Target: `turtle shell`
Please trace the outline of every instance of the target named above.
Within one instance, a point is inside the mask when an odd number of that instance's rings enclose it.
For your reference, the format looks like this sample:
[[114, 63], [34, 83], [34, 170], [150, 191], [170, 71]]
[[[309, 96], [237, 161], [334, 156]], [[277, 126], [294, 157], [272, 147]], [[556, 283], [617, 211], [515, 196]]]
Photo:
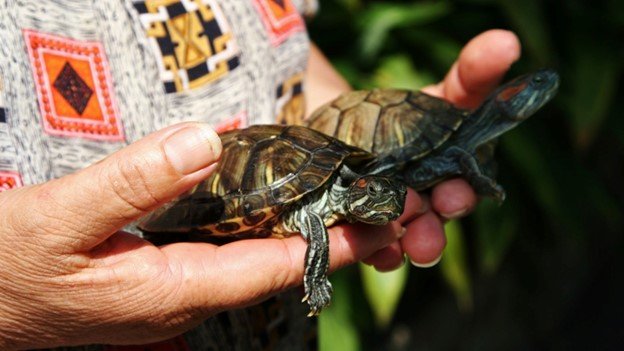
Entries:
[[307, 126], [350, 144], [371, 152], [379, 157], [380, 162], [391, 162], [399, 165], [423, 157], [444, 143], [459, 127], [469, 112], [458, 109], [446, 101], [421, 92], [396, 89], [378, 89], [370, 91], [356, 91], [345, 93], [333, 101], [315, 111], [307, 122]]
[[343, 163], [353, 166], [369, 161], [374, 157], [370, 153], [308, 128], [300, 126], [256, 125], [245, 129], [230, 131], [221, 135], [223, 151], [216, 169], [209, 177], [169, 207], [156, 212], [139, 226], [145, 232], [191, 232], [202, 235], [244, 237], [272, 235], [271, 229], [279, 220], [278, 215], [292, 204], [314, 191], [324, 189], [328, 182]]

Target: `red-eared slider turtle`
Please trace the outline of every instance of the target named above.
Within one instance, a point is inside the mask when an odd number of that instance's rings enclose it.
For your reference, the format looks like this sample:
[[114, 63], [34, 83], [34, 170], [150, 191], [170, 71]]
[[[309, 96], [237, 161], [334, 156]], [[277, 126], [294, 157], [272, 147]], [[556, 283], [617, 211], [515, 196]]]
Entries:
[[226, 239], [276, 236], [281, 237], [300, 232], [308, 243], [305, 265], [304, 287], [307, 301], [311, 309], [310, 315], [317, 315], [330, 302], [331, 286], [326, 276], [329, 263], [328, 235], [326, 227], [341, 219], [381, 225], [398, 218], [403, 209], [407, 189], [401, 182], [381, 176], [356, 173], [358, 166], [373, 159], [372, 154], [305, 127], [259, 125], [222, 134], [223, 152], [216, 171], [208, 178], [171, 206], [152, 215], [139, 226], [152, 237], [157, 233], [190, 233], [194, 240]]
[[503, 202], [505, 195], [504, 190], [490, 177], [488, 168], [491, 163], [493, 144], [498, 136], [514, 127], [534, 113], [555, 95], [559, 84], [559, 78], [556, 72], [544, 69], [515, 79], [501, 86], [474, 112], [458, 109], [446, 101], [420, 92], [394, 89], [350, 92], [345, 94], [314, 112], [306, 124], [312, 128], [373, 153], [379, 157], [366, 168], [366, 174], [391, 174], [416, 190], [425, 189], [449, 177], [464, 176], [478, 194], [492, 197]]

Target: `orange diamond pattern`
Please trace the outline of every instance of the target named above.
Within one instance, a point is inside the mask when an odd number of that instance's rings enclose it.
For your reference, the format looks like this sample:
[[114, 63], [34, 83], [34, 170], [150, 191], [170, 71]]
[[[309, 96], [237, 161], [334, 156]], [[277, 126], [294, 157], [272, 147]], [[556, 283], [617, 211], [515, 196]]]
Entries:
[[215, 131], [219, 134], [232, 130], [243, 128], [247, 125], [247, 111], [242, 111], [230, 118], [225, 120], [218, 124], [214, 126]]
[[19, 174], [15, 172], [5, 171], [0, 171], [0, 192], [1, 192], [15, 188], [20, 187], [23, 185], [21, 178]]
[[27, 44], [37, 92], [44, 130], [52, 135], [114, 141], [123, 140], [123, 131], [114, 102], [109, 66], [102, 45], [98, 42], [80, 41], [34, 31], [28, 30], [23, 32]]
[[294, 33], [305, 31], [305, 26], [304, 21], [291, 0], [252, 0], [263, 21], [271, 42], [274, 46], [278, 46]]

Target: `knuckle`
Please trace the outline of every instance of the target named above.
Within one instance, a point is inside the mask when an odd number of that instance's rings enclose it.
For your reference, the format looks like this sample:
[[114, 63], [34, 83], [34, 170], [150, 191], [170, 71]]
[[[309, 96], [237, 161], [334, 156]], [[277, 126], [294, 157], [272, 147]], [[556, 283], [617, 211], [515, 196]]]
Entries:
[[[145, 169], [150, 169], [134, 162], [125, 162], [119, 161], [114, 163], [112, 171], [106, 171], [105, 175], [107, 184], [109, 184], [114, 196], [133, 212], [143, 213], [147, 212], [159, 204], [160, 200], [155, 194], [154, 186]], [[133, 217], [134, 213], [129, 215]]]

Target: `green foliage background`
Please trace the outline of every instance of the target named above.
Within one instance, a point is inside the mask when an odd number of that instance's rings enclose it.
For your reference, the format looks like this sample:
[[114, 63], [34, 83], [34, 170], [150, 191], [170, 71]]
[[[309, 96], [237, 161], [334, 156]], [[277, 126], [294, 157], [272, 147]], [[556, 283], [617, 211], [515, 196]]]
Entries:
[[499, 181], [508, 191], [508, 200], [501, 207], [484, 200], [474, 215], [447, 227], [449, 244], [440, 266], [427, 270], [410, 267], [389, 276], [381, 276], [364, 268], [342, 271], [332, 277], [336, 290], [333, 306], [320, 317], [321, 350], [431, 350], [620, 349], [624, 343], [624, 281], [621, 270], [624, 251], [624, 85], [621, 78], [624, 66], [624, 1], [614, 0], [583, 1], [579, 0], [523, 0], [403, 1], [321, 0], [321, 11], [310, 24], [310, 35], [355, 88], [392, 87], [418, 88], [441, 79], [457, 56], [464, 43], [482, 31], [493, 28], [511, 29], [521, 37], [524, 56], [512, 69], [510, 77], [545, 66], [557, 68], [563, 80], [558, 97], [526, 123], [503, 137], [496, 156], [500, 167]]

